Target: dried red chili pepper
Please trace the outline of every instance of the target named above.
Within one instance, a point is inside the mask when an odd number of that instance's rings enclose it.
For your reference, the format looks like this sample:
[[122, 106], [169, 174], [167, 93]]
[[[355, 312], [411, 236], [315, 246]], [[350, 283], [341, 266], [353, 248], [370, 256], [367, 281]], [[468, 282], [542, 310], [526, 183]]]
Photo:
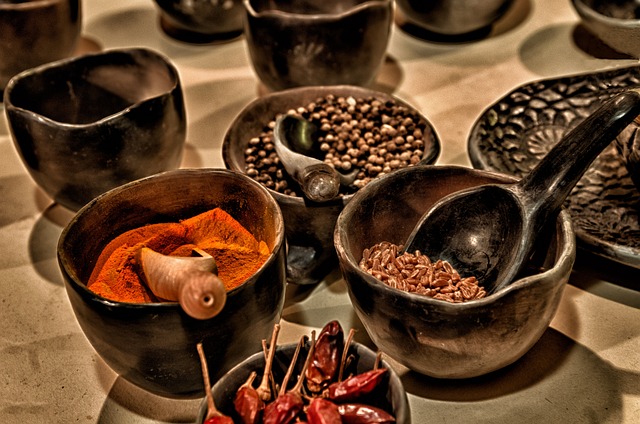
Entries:
[[260, 397], [259, 393], [252, 386], [254, 380], [257, 375], [255, 371], [250, 374], [248, 379], [238, 390], [234, 399], [234, 407], [243, 424], [256, 424], [260, 422], [262, 412], [264, 408], [264, 403]]
[[349, 377], [343, 381], [334, 383], [329, 386], [327, 393], [328, 398], [339, 403], [353, 401], [364, 395], [372, 392], [380, 383], [383, 379], [387, 371], [387, 368], [379, 368]]
[[208, 408], [207, 414], [205, 418], [204, 424], [234, 424], [232, 419], [218, 411], [215, 405], [211, 389], [211, 387], [207, 364], [202, 343], [198, 343], [196, 347], [200, 358], [205, 390]]
[[342, 424], [342, 419], [336, 404], [323, 398], [313, 398], [306, 412], [307, 416], [308, 424]]
[[311, 362], [305, 374], [306, 388], [313, 393], [321, 393], [335, 378], [340, 366], [340, 355], [342, 354], [344, 343], [344, 335], [343, 330], [338, 321], [334, 320], [326, 324], [319, 334], [315, 347], [315, 352]]
[[342, 418], [342, 424], [386, 424], [393, 423], [396, 421], [394, 417], [382, 409], [363, 404], [343, 404], [338, 406], [338, 410]]
[[222, 416], [214, 416], [204, 421], [204, 424], [234, 424], [233, 420], [230, 417], [221, 415]]

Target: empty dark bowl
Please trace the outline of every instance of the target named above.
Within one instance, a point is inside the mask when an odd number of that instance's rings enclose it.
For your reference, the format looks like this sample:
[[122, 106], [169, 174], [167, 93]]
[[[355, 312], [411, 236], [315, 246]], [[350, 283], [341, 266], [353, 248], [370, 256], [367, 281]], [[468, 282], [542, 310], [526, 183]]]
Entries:
[[239, 37], [243, 31], [243, 19], [244, 11], [241, 0], [193, 0], [189, 1], [179, 0], [154, 0], [157, 6], [160, 18], [160, 24], [162, 29], [167, 35], [180, 41], [199, 44], [225, 41]]
[[11, 77], [27, 69], [53, 61], [65, 58], [72, 54], [80, 35], [82, 23], [81, 0], [10, 0], [0, 2], [0, 93], [4, 88]]
[[[297, 284], [313, 284], [318, 282], [334, 267], [337, 262], [333, 241], [333, 229], [338, 216], [344, 207], [352, 197], [351, 193], [325, 203], [312, 203], [303, 198], [284, 194], [269, 188], [270, 193], [277, 201], [284, 215], [286, 237], [288, 245], [288, 260], [287, 267], [288, 281]], [[243, 109], [230, 126], [224, 138], [222, 150], [224, 162], [227, 168], [245, 173], [246, 169], [245, 151], [251, 138], [255, 137], [261, 133], [269, 122], [274, 120], [276, 116], [331, 94], [337, 96], [364, 98], [372, 97], [384, 101], [392, 101], [399, 105], [403, 105], [417, 113], [413, 107], [391, 95], [355, 86], [332, 86], [330, 87], [302, 87], [273, 93], [257, 99]], [[435, 162], [440, 151], [440, 144], [435, 131], [427, 119], [420, 114], [427, 125], [424, 136], [425, 142], [423, 161], [430, 163]]]
[[366, 86], [374, 80], [384, 60], [390, 35], [394, 9], [394, 3], [390, 0], [308, 0], [302, 1], [280, 0], [244, 0], [246, 11], [245, 34], [252, 65], [259, 78], [271, 91], [300, 86], [348, 84]]
[[610, 47], [619, 52], [640, 59], [640, 3], [636, 0], [572, 0], [572, 4], [580, 17], [583, 24], [588, 30]]
[[[129, 183], [103, 194], [82, 208], [63, 231], [58, 246], [58, 258], [68, 296], [75, 315], [85, 335], [101, 358], [121, 377], [148, 391], [162, 396], [182, 398], [203, 396], [204, 387], [196, 345], [202, 341], [213, 378], [218, 378], [246, 357], [261, 349], [261, 340], [270, 336], [274, 323], [279, 320], [283, 308], [285, 291], [284, 234], [282, 216], [276, 202], [262, 186], [242, 174], [222, 169], [182, 169], [163, 173]], [[268, 246], [272, 252], [263, 266], [243, 284], [228, 292], [225, 307], [219, 315], [207, 320], [194, 319], [187, 315], [177, 303], [123, 303], [106, 299], [87, 289], [86, 284], [101, 252], [112, 239], [126, 231], [152, 223], [173, 222], [196, 215], [215, 207], [221, 207]]]
[[379, 349], [414, 371], [438, 378], [464, 378], [482, 375], [513, 363], [528, 351], [544, 333], [555, 314], [575, 259], [576, 245], [569, 214], [565, 211], [540, 235], [535, 254], [526, 271], [505, 289], [484, 298], [463, 303], [452, 303], [390, 287], [358, 267], [364, 250], [382, 241], [403, 244], [422, 215], [434, 202], [450, 193], [469, 187], [488, 183], [513, 182], [513, 178], [501, 174], [453, 166], [418, 166], [397, 171], [367, 185], [354, 196], [339, 217], [335, 231], [335, 245], [352, 304], [370, 337]]
[[[216, 406], [221, 412], [229, 416], [235, 417], [233, 402], [236, 390], [245, 382], [253, 370], [261, 377], [264, 367], [264, 354], [260, 352], [249, 357], [240, 363], [221, 378], [213, 385], [212, 392]], [[380, 366], [389, 369], [389, 377], [381, 391], [385, 395], [381, 397], [379, 407], [394, 415], [398, 424], [411, 424], [411, 417], [406, 392], [399, 377], [386, 362], [382, 361]], [[354, 359], [346, 375], [357, 374], [373, 369], [376, 358], [376, 352], [361, 344], [352, 342], [349, 352], [354, 355]], [[274, 360], [273, 370], [275, 381], [281, 381], [290, 363], [296, 348], [296, 344], [278, 346]], [[207, 413], [207, 403], [205, 398], [200, 408], [196, 424], [202, 424]], [[309, 342], [301, 351], [298, 363], [300, 369], [307, 353]]]
[[439, 34], [447, 36], [461, 36], [480, 31], [490, 29], [491, 25], [506, 13], [514, 0], [443, 0], [435, 1], [413, 0], [396, 0], [400, 12], [408, 22], [435, 34]]
[[72, 210], [77, 210], [98, 195], [112, 188], [137, 179], [179, 167], [186, 135], [186, 120], [183, 94], [177, 70], [166, 58], [150, 50], [135, 48], [109, 51], [46, 64], [23, 72], [11, 79], [4, 93], [5, 110], [14, 144], [32, 178], [56, 202]]

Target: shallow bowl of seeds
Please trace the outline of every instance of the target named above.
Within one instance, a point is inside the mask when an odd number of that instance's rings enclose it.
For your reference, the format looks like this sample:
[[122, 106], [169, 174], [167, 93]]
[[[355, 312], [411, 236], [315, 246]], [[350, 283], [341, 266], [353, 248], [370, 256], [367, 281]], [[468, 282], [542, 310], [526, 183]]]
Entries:
[[[269, 94], [256, 100], [245, 107], [230, 125], [223, 143], [223, 158], [227, 168], [245, 173], [268, 189], [282, 209], [288, 246], [288, 281], [297, 284], [316, 284], [337, 261], [333, 244], [333, 230], [337, 217], [356, 192], [372, 181], [401, 169], [419, 164], [430, 164], [435, 162], [440, 152], [440, 142], [434, 128], [426, 117], [406, 102], [392, 95], [356, 86], [314, 86], [286, 90]], [[276, 118], [285, 114], [297, 115], [315, 124], [317, 128], [318, 158], [342, 173], [356, 176], [352, 183], [343, 187], [336, 198], [328, 202], [316, 203], [306, 200], [297, 183], [288, 175], [275, 150], [273, 136]]]
[[427, 165], [403, 169], [371, 183], [355, 194], [338, 218], [334, 233], [335, 247], [351, 301], [358, 316], [375, 345], [397, 361], [422, 374], [440, 378], [467, 378], [482, 375], [514, 363], [534, 345], [546, 330], [555, 314], [575, 259], [575, 239], [568, 213], [564, 211], [540, 234], [535, 252], [524, 271], [505, 289], [489, 295], [477, 282], [474, 275], [460, 275], [448, 263], [413, 252], [402, 253], [402, 246], [421, 216], [437, 201], [448, 194], [466, 188], [483, 184], [513, 182], [513, 178], [502, 174], [454, 166], [431, 166]]

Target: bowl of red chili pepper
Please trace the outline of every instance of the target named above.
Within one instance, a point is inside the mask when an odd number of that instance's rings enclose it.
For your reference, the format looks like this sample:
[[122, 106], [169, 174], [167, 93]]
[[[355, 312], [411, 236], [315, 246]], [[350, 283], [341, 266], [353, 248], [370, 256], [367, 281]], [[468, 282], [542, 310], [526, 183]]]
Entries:
[[[279, 207], [264, 187], [242, 174], [223, 169], [180, 169], [159, 174], [132, 182], [111, 190], [93, 200], [80, 210], [62, 232], [58, 246], [58, 258], [68, 296], [77, 320], [85, 335], [101, 358], [121, 377], [150, 392], [171, 398], [192, 398], [202, 396], [204, 388], [196, 348], [197, 343], [204, 344], [214, 379], [222, 375], [246, 357], [261, 349], [260, 340], [268, 336], [281, 315], [285, 296], [285, 268], [284, 225]], [[202, 319], [188, 314], [180, 302], [166, 298], [166, 293], [149, 290], [151, 283], [142, 253], [146, 249], [168, 260], [189, 261], [191, 253], [196, 250], [215, 261], [217, 276], [224, 285], [224, 302], [214, 317]], [[213, 278], [213, 271], [199, 270], [200, 275]]]
[[[534, 253], [523, 270], [508, 287], [488, 294], [473, 275], [460, 274], [441, 258], [429, 258], [417, 252], [402, 252], [402, 247], [423, 214], [440, 199], [451, 193], [477, 185], [514, 182], [513, 176], [455, 166], [420, 166], [402, 170], [373, 182], [357, 193], [338, 218], [334, 235], [341, 269], [355, 311], [375, 345], [391, 357], [414, 371], [437, 378], [468, 378], [483, 375], [514, 363], [534, 345], [547, 329], [556, 312], [575, 259], [576, 245], [570, 216], [564, 209], [540, 232]], [[478, 274], [486, 260], [480, 251]]]
[[353, 329], [346, 337], [338, 321], [333, 320], [327, 323], [317, 336], [312, 332], [311, 337], [303, 336], [298, 343], [277, 345], [277, 326], [275, 326], [266, 356], [262, 351], [247, 358], [215, 382], [210, 392], [211, 399], [205, 398], [200, 408], [196, 424], [233, 423], [270, 423], [307, 422], [311, 424], [326, 423], [389, 423], [410, 424], [411, 418], [406, 392], [399, 377], [382, 357], [382, 353], [375, 352], [366, 346], [352, 341]]

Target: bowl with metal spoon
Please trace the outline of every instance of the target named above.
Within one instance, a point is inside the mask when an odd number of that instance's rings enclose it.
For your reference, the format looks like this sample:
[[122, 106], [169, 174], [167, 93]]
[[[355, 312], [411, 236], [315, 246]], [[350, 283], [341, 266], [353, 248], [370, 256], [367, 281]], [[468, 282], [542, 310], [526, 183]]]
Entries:
[[[360, 87], [346, 85], [301, 87], [268, 94], [247, 105], [237, 116], [230, 126], [224, 138], [222, 152], [226, 168], [245, 173], [265, 186], [278, 203], [283, 213], [288, 250], [287, 257], [287, 278], [289, 282], [302, 285], [317, 284], [338, 263], [333, 245], [333, 230], [338, 215], [356, 192], [382, 173], [418, 163], [435, 163], [440, 151], [440, 143], [435, 130], [426, 117], [406, 102], [392, 95]], [[315, 168], [324, 170], [324, 181], [331, 190], [323, 191], [319, 198], [304, 193], [303, 170], [311, 171], [319, 162], [330, 164], [337, 173], [322, 165]], [[340, 181], [338, 196], [332, 194], [337, 186], [336, 173]], [[392, 157], [397, 158], [386, 162], [386, 153]], [[388, 151], [383, 155], [382, 148]]]
[[[423, 166], [402, 170], [372, 183], [357, 193], [338, 218], [334, 235], [336, 248], [352, 304], [373, 342], [390, 356], [415, 371], [438, 378], [466, 378], [486, 374], [515, 362], [535, 344], [553, 319], [575, 259], [575, 239], [569, 214], [560, 208], [565, 191], [580, 177], [590, 162], [640, 111], [640, 94], [628, 92], [608, 103], [566, 137], [547, 156], [536, 173], [520, 182], [503, 174], [451, 166]], [[453, 296], [444, 302], [437, 286], [442, 280], [412, 282], [421, 270], [401, 254], [403, 245], [415, 247], [419, 244], [433, 264], [446, 262], [451, 279], [461, 281], [471, 272], [486, 292], [475, 296], [458, 300]], [[487, 191], [488, 205], [474, 199], [452, 204], [457, 209], [453, 222], [440, 218], [428, 223], [450, 199], [458, 199], [474, 190]], [[378, 258], [367, 258], [369, 249], [384, 240], [397, 246], [397, 257], [386, 252]], [[399, 272], [406, 272], [409, 278], [391, 280], [392, 266]], [[468, 255], [463, 249], [473, 250], [486, 242], [484, 254]], [[534, 237], [526, 236], [532, 221], [540, 224]], [[500, 256], [524, 246], [528, 252], [509, 257]], [[514, 187], [529, 194], [524, 201], [513, 193]], [[369, 273], [368, 259], [377, 263], [376, 273]], [[519, 187], [538, 187], [532, 193]], [[502, 282], [497, 281], [503, 275], [513, 275]], [[476, 262], [461, 262], [467, 255]], [[431, 232], [422, 231], [433, 224]], [[427, 245], [431, 241], [435, 247], [434, 251]], [[556, 199], [548, 204], [548, 195]], [[546, 218], [534, 217], [542, 212]]]

